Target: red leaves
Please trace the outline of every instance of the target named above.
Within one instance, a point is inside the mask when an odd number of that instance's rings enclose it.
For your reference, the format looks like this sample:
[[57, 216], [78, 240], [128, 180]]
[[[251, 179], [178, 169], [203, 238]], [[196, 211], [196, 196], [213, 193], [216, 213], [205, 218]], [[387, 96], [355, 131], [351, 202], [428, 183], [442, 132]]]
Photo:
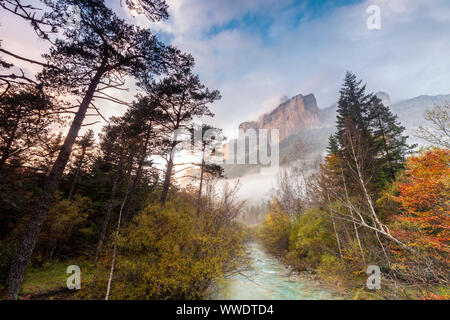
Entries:
[[[411, 157], [406, 164], [407, 169], [405, 174], [408, 179], [406, 183], [395, 183], [400, 194], [398, 197], [392, 196], [392, 199], [399, 203], [403, 214], [397, 217], [398, 220], [408, 223], [411, 227], [411, 232], [405, 233], [398, 232], [399, 237], [411, 241], [416, 245], [432, 248], [439, 251], [449, 253], [450, 231], [450, 207], [449, 203], [450, 189], [450, 151], [446, 149], [434, 149], [426, 151], [418, 156]], [[440, 260], [445, 258], [441, 255]]]

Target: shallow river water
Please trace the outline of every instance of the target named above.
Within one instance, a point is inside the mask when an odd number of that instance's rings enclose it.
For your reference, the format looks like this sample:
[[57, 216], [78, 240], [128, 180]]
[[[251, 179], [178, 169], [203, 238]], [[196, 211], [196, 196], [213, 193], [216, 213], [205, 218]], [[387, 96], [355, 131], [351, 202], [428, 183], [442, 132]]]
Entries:
[[237, 275], [224, 279], [218, 283], [210, 297], [211, 299], [220, 300], [311, 300], [334, 299], [340, 298], [322, 288], [312, 280], [306, 280], [302, 278], [275, 258], [264, 252], [260, 244], [256, 243], [249, 243], [248, 248], [252, 261], [252, 270], [247, 272], [242, 275]]

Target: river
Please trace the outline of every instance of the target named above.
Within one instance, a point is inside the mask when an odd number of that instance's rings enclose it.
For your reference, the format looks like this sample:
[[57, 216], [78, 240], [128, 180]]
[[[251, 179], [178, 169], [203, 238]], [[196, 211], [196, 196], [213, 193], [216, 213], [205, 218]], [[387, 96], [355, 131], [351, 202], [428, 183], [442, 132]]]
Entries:
[[336, 295], [323, 289], [315, 282], [311, 280], [305, 280], [296, 273], [291, 270], [278, 260], [265, 252], [259, 243], [250, 243], [247, 249], [249, 252], [252, 262], [252, 270], [248, 271], [243, 274], [235, 275], [219, 281], [210, 294], [210, 299], [215, 300], [321, 300], [340, 299]]

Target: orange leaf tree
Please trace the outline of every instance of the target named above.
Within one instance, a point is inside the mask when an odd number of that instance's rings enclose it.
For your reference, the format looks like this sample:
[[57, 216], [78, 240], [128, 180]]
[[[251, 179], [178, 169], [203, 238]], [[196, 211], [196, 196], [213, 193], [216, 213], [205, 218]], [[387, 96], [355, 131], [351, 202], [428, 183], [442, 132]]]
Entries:
[[418, 247], [427, 251], [437, 260], [444, 263], [448, 263], [448, 259], [450, 236], [449, 230], [450, 226], [449, 189], [450, 191], [450, 150], [446, 149], [432, 149], [424, 152], [417, 156], [410, 157], [406, 164], [406, 173], [405, 171], [406, 182], [395, 184], [400, 195], [391, 197], [400, 204], [401, 214], [396, 217], [397, 220], [409, 226], [406, 230], [397, 230], [396, 235], [406, 241], [412, 247]]

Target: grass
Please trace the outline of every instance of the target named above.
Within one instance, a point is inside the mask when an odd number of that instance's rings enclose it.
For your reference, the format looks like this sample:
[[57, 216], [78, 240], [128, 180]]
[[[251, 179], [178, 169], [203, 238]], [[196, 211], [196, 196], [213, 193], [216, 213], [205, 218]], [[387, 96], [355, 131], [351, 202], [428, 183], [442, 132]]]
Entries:
[[81, 270], [81, 286], [88, 284], [93, 278], [94, 273], [93, 270], [93, 266], [86, 261], [74, 260], [68, 260], [66, 261], [48, 263], [38, 269], [36, 268], [31, 268], [27, 271], [22, 288], [21, 295], [26, 296], [44, 295], [67, 288], [66, 280], [72, 275], [66, 272], [69, 265], [78, 265]]

